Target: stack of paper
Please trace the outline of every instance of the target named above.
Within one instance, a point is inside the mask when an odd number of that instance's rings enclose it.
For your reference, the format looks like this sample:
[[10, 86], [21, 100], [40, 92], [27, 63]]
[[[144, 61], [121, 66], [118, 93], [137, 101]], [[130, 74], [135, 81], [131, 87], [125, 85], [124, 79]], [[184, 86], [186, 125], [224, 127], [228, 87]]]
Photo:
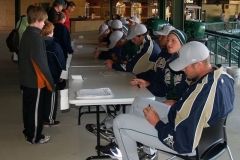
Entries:
[[113, 97], [113, 94], [111, 90], [109, 89], [111, 88], [98, 88], [94, 89], [80, 89], [80, 90], [76, 92], [76, 98], [79, 99], [88, 99], [103, 98], [109, 98]]
[[83, 79], [82, 75], [72, 75], [72, 79], [75, 80], [83, 80]]

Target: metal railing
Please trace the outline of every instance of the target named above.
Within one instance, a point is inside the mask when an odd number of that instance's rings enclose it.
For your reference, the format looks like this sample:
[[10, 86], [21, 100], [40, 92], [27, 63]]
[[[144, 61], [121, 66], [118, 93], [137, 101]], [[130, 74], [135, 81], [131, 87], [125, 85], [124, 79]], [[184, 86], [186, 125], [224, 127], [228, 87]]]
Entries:
[[233, 21], [231, 22], [217, 22], [209, 23], [205, 23], [205, 26], [206, 30], [215, 31], [223, 33], [227, 33], [231, 34], [240, 35], [240, 31], [239, 33], [240, 27], [240, 21]]
[[222, 31], [224, 30], [219, 31], [215, 31], [207, 29], [206, 30], [205, 34], [207, 38], [206, 44], [210, 50], [212, 54], [211, 55], [211, 62], [215, 64], [221, 64], [227, 66], [236, 66], [240, 67], [240, 36], [236, 34], [232, 34], [224, 32]]

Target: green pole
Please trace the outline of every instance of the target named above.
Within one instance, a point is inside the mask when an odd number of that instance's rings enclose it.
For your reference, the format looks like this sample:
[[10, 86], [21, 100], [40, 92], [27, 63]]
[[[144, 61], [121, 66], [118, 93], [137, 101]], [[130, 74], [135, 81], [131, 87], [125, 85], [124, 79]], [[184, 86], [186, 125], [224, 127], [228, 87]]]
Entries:
[[184, 30], [184, 8], [185, 10], [184, 5], [184, 0], [173, 0], [173, 2], [172, 7], [173, 5], [172, 14], [173, 26], [179, 29]]
[[159, 18], [164, 20], [165, 18], [165, 14], [166, 4], [166, 0], [158, 0], [158, 10]]
[[19, 19], [21, 15], [21, 0], [15, 0], [15, 25]]
[[109, 13], [110, 11], [110, 16], [109, 14], [111, 20], [113, 17], [113, 0], [109, 0], [109, 5], [110, 9]]

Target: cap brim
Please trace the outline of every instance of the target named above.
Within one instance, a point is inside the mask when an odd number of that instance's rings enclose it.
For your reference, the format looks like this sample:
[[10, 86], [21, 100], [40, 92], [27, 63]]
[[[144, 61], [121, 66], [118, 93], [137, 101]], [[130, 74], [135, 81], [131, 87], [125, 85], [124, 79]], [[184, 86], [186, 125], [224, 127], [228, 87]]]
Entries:
[[168, 35], [168, 34], [158, 31], [153, 31], [153, 35], [158, 36], [159, 35], [163, 35], [164, 36]]
[[127, 35], [126, 39], [129, 40], [130, 40], [136, 36], [133, 32], [131, 32], [131, 30], [129, 35]]
[[116, 44], [118, 41], [113, 41], [115, 42], [111, 42], [108, 47], [110, 49], [114, 48]]
[[169, 67], [174, 71], [180, 71], [184, 69], [187, 65], [188, 64], [183, 64], [178, 57], [177, 59], [176, 59], [169, 64]]
[[99, 36], [103, 35], [106, 31], [105, 29], [105, 31], [101, 31], [99, 34]]

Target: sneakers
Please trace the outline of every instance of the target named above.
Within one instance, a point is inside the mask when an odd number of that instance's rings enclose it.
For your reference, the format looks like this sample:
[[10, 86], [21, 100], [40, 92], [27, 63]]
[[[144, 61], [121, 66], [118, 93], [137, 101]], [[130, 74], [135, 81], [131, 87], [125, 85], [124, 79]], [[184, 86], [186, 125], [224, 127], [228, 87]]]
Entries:
[[151, 155], [147, 154], [143, 152], [139, 153], [139, 159], [142, 160], [157, 160], [157, 154], [155, 153]]
[[100, 134], [101, 138], [102, 138], [108, 141], [108, 142], [112, 142], [114, 139], [115, 138], [114, 135], [113, 131], [109, 129], [103, 130], [100, 129]]
[[[96, 135], [97, 134], [96, 130], [97, 132], [96, 127], [96, 125], [94, 124], [86, 124], [85, 129], [86, 127], [86, 130]], [[100, 128], [101, 128], [101, 127], [100, 126]]]
[[52, 123], [48, 122], [44, 122], [43, 125], [45, 127], [51, 127], [58, 126], [60, 123], [60, 121], [55, 121]]
[[100, 146], [95, 148], [98, 150], [99, 150], [102, 155], [106, 155], [111, 157], [113, 159], [118, 159], [118, 160], [122, 159], [122, 155], [120, 150], [118, 148], [117, 144], [113, 142], [105, 146]]
[[37, 142], [35, 142], [35, 143], [30, 140], [25, 136], [26, 141], [31, 144], [42, 144], [46, 143], [50, 140], [50, 136], [44, 135], [42, 135], [40, 140]]
[[38, 144], [42, 144], [46, 143], [50, 140], [50, 136], [45, 135], [44, 137], [39, 140]]
[[[100, 137], [108, 141], [108, 142], [112, 142], [112, 141], [114, 138], [114, 134], [112, 130], [111, 129], [107, 129], [104, 124], [103, 122], [101, 125], [100, 123], [100, 129], [99, 134], [100, 132]], [[97, 135], [97, 128], [96, 124], [88, 124], [85, 126], [87, 130], [95, 135]]]
[[157, 150], [151, 148], [144, 145], [140, 143], [138, 143], [138, 151], [139, 159], [142, 160], [155, 160], [155, 159], [157, 160]]
[[[108, 145], [104, 146], [96, 146], [96, 150], [99, 150], [102, 155], [110, 156], [112, 159], [116, 159], [120, 160], [122, 159], [122, 155], [121, 152], [118, 147], [116, 143], [114, 142], [109, 143]], [[140, 147], [138, 144], [138, 151], [139, 159], [142, 160], [156, 160], [157, 158], [157, 154], [155, 153], [151, 154], [151, 155], [144, 152], [142, 145]]]

